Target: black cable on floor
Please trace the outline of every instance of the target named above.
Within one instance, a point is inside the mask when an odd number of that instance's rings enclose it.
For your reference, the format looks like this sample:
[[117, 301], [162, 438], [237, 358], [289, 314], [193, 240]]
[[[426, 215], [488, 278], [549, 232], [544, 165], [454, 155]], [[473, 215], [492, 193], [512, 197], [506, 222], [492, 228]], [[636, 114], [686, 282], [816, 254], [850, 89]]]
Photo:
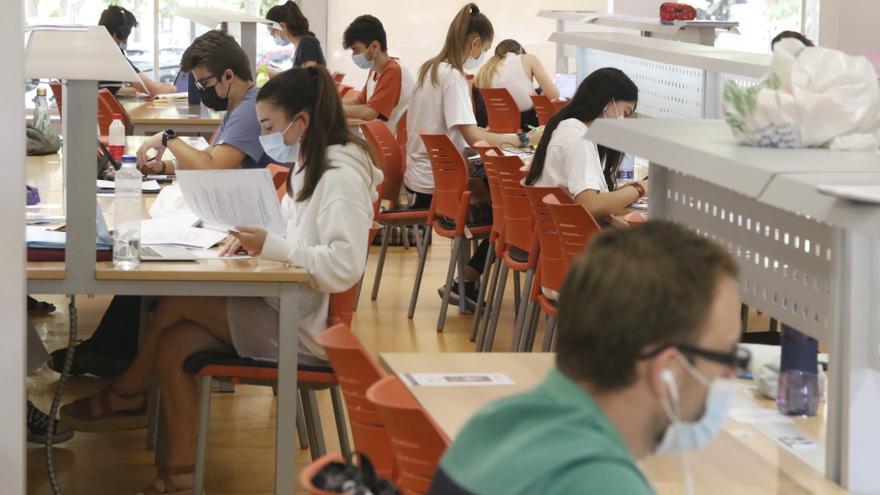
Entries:
[[58, 385], [54, 394], [49, 414], [49, 422], [45, 441], [47, 469], [50, 486], [54, 495], [62, 495], [62, 490], [57, 480], [54, 463], [53, 454], [53, 437], [56, 430], [58, 412], [62, 396], [63, 388], [68, 377], [73, 364], [77, 334], [78, 318], [75, 303], [75, 296], [70, 294], [68, 307], [69, 313], [69, 334], [68, 347], [65, 355], [65, 359]]

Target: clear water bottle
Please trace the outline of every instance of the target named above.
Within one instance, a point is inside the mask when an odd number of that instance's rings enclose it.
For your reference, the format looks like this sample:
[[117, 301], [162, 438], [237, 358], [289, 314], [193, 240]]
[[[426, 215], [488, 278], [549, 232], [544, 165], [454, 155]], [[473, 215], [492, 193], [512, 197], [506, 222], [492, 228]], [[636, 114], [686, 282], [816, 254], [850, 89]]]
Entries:
[[122, 158], [125, 151], [126, 137], [125, 128], [122, 119], [122, 115], [118, 113], [114, 113], [112, 116], [112, 121], [109, 127], [109, 145], [108, 150], [115, 161], [119, 162]]
[[618, 176], [617, 178], [619, 183], [625, 183], [634, 181], [635, 159], [634, 155], [626, 154], [621, 162], [620, 166], [618, 170]]
[[47, 100], [47, 92], [45, 87], [38, 87], [36, 92], [35, 105], [33, 117], [33, 126], [42, 133], [47, 136], [51, 135], [50, 117], [48, 101]]
[[113, 260], [115, 268], [125, 270], [135, 269], [139, 264], [139, 251], [141, 220], [141, 203], [143, 175], [136, 169], [136, 156], [124, 155], [122, 159], [122, 167], [115, 175], [114, 221], [115, 227], [113, 239]]
[[781, 360], [777, 399], [777, 407], [781, 414], [799, 416], [814, 416], [817, 412], [820, 400], [820, 395], [818, 375], [818, 341], [794, 329], [783, 324], [781, 339]]

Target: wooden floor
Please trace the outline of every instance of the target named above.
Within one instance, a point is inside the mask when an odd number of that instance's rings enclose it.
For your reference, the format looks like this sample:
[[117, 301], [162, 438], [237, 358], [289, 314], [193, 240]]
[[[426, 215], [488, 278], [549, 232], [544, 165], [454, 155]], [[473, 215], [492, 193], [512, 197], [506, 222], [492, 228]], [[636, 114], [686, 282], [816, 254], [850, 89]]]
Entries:
[[[450, 310], [444, 333], [435, 332], [440, 301], [435, 290], [443, 284], [449, 257], [449, 243], [437, 237], [431, 249], [415, 318], [408, 321], [406, 314], [417, 261], [416, 249], [390, 248], [379, 298], [374, 303], [369, 298], [378, 249], [372, 249], [359, 308], [354, 317], [353, 327], [371, 353], [388, 352], [450, 352], [473, 351], [473, 345], [469, 340], [472, 316], [458, 314], [456, 307]], [[207, 465], [207, 491], [210, 495], [231, 494], [269, 494], [273, 491], [274, 445], [274, 396], [269, 388], [238, 385], [234, 394], [213, 394]], [[145, 448], [146, 431], [117, 433], [77, 433], [73, 439], [56, 449], [54, 455], [58, 480], [66, 495], [119, 494], [135, 494], [155, 477], [153, 452]], [[49, 494], [45, 453], [40, 446], [28, 445], [28, 494]], [[67, 337], [66, 308], [51, 316], [35, 319], [34, 323], [50, 350], [65, 346]], [[108, 297], [81, 298], [77, 299], [80, 318], [80, 338], [85, 338], [93, 331], [109, 301]], [[30, 398], [47, 411], [58, 375], [45, 368], [28, 379]], [[105, 382], [91, 377], [77, 377], [70, 380], [65, 388], [65, 402], [96, 391]], [[507, 300], [494, 348], [500, 351], [509, 350], [513, 320], [513, 299], [511, 295]], [[324, 391], [319, 396], [328, 451], [338, 451], [338, 445], [329, 397]], [[300, 450], [297, 466], [301, 467], [310, 461], [309, 452]], [[60, 308], [66, 306], [63, 298], [46, 296]]]

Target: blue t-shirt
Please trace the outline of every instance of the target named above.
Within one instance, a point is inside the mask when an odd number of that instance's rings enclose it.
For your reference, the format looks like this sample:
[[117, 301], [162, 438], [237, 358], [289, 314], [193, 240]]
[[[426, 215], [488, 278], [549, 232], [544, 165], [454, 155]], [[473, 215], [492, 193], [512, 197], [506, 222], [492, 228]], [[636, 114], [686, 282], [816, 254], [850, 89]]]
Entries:
[[223, 118], [211, 147], [223, 144], [229, 145], [244, 153], [245, 157], [241, 163], [240, 168], [248, 169], [253, 168], [263, 168], [273, 161], [265, 153], [259, 141], [261, 129], [255, 110], [256, 99], [259, 89], [254, 87], [249, 90], [244, 98], [235, 109], [226, 113]]

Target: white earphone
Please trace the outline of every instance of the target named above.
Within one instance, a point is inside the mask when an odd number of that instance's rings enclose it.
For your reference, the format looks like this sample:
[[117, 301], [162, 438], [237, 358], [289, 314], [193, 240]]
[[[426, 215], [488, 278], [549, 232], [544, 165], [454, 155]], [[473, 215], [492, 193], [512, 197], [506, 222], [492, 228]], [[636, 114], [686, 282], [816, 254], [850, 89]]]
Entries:
[[672, 400], [676, 403], [679, 401], [679, 395], [677, 387], [677, 383], [674, 375], [672, 371], [668, 368], [664, 368], [661, 372], [660, 379], [668, 386], [670, 395]]

